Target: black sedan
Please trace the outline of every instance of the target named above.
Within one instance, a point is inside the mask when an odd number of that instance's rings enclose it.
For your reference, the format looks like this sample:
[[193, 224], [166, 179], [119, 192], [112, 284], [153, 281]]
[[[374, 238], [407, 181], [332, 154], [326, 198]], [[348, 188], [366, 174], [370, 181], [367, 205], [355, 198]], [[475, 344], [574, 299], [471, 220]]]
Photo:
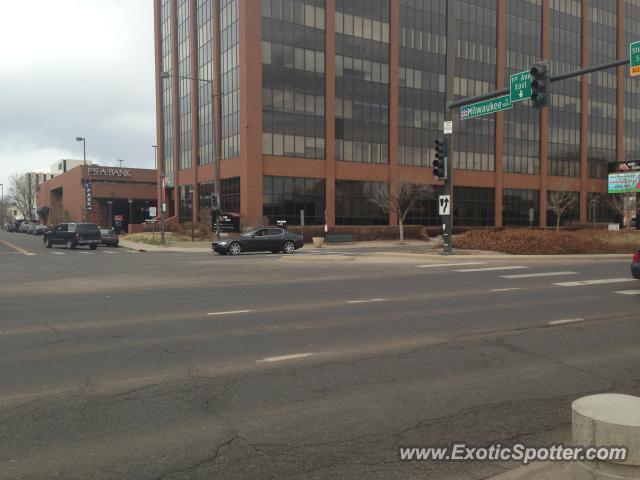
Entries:
[[289, 232], [281, 228], [263, 228], [247, 232], [240, 236], [213, 242], [212, 249], [216, 252], [223, 255], [226, 254], [237, 255], [243, 252], [270, 251], [273, 253], [283, 252], [286, 254], [292, 254], [295, 250], [303, 247], [303, 239], [301, 235]]
[[637, 279], [640, 279], [640, 250], [639, 250], [634, 254], [631, 267], [631, 272], [633, 277]]

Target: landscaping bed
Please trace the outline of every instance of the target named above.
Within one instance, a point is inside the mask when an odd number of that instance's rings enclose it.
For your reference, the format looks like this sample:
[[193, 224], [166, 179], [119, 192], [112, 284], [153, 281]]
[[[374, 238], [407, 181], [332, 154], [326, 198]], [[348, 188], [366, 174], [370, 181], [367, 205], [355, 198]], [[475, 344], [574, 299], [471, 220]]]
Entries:
[[455, 248], [463, 249], [493, 251], [511, 254], [550, 255], [558, 254], [633, 254], [640, 246], [640, 231], [629, 231], [613, 232], [597, 230], [562, 231], [546, 230], [506, 229], [502, 230], [471, 230], [454, 237], [453, 244]]

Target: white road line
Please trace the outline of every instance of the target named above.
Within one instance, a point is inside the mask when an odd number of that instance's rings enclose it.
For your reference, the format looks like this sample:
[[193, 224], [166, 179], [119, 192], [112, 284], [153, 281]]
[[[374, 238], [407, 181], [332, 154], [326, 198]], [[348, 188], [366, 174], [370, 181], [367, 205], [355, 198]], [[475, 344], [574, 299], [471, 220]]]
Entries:
[[416, 268], [431, 268], [449, 266], [467, 266], [480, 265], [484, 265], [487, 263], [485, 262], [468, 262], [464, 263], [441, 263], [435, 264], [417, 265]]
[[502, 276], [499, 278], [512, 279], [520, 279], [527, 278], [546, 277], [557, 276], [576, 275], [578, 272], [566, 271], [561, 272], [553, 272], [535, 273], [531, 274], [509, 275]]
[[637, 280], [630, 278], [613, 278], [611, 279], [602, 279], [579, 281], [571, 282], [553, 283], [554, 286], [570, 287], [577, 286], [595, 285], [608, 284], [621, 283], [632, 282], [637, 282]]
[[548, 322], [547, 325], [553, 326], [558, 325], [568, 324], [582, 322], [586, 320], [582, 318], [576, 318], [574, 319], [565, 319], [553, 321]]
[[456, 272], [467, 273], [476, 272], [480, 272], [497, 271], [510, 270], [527, 269], [530, 267], [522, 266], [507, 266], [503, 267], [492, 267], [472, 269], [467, 269], [455, 270]]
[[494, 293], [501, 292], [505, 292], [512, 291], [521, 290], [521, 288], [504, 288], [500, 289], [492, 289], [491, 292], [496, 292]]
[[29, 256], [35, 256], [38, 254], [32, 253], [26, 252], [28, 253], [24, 253], [24, 255]]
[[613, 292], [616, 294], [632, 296], [635, 295], [640, 295], [640, 290], [629, 290], [625, 291], [621, 291]]
[[209, 316], [230, 315], [248, 313], [255, 311], [253, 310], [237, 310], [235, 311], [214, 312], [213, 312], [206, 314]]
[[115, 254], [118, 252], [110, 251], [103, 251], [103, 253], [110, 254]]
[[296, 359], [305, 358], [313, 355], [313, 353], [302, 353], [298, 354], [294, 354], [282, 356], [270, 357], [255, 361], [257, 363], [269, 363], [278, 362]]
[[58, 252], [52, 252], [53, 255], [66, 255], [66, 253]]
[[346, 301], [346, 303], [351, 304], [371, 303], [388, 301], [390, 299], [380, 298], [373, 298], [375, 299], [363, 300], [356, 300]]

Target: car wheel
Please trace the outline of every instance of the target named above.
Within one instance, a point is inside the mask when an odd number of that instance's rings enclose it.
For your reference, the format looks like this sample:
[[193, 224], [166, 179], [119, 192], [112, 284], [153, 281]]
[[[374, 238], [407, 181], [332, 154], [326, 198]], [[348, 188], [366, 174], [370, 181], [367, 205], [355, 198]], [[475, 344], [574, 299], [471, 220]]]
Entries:
[[74, 244], [73, 244], [72, 240], [67, 240], [66, 243], [66, 248], [70, 250], [74, 248]]
[[228, 252], [232, 255], [237, 255], [241, 253], [242, 249], [241, 245], [237, 242], [233, 242], [228, 248]]
[[95, 250], [99, 247], [96, 245], [90, 245], [90, 249], [93, 250]]
[[285, 254], [290, 254], [294, 253], [295, 249], [295, 247], [294, 243], [290, 241], [287, 241], [284, 243], [283, 250]]
[[45, 247], [47, 248], [51, 248], [52, 246], [52, 244], [50, 240], [49, 239], [45, 239], [44, 244], [45, 242]]

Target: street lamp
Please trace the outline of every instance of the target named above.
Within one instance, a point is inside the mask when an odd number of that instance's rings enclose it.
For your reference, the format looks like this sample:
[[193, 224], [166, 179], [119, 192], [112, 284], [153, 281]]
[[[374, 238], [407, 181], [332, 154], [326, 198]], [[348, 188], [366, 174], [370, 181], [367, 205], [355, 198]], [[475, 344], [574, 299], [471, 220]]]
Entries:
[[1, 196], [0, 199], [0, 229], [4, 229], [4, 224], [6, 209], [4, 202], [4, 185], [0, 183]]
[[86, 224], [87, 220], [87, 203], [86, 180], [86, 138], [77, 136], [74, 140], [83, 142], [83, 163], [82, 184], [84, 191], [84, 212], [83, 219]]
[[[220, 169], [220, 164], [222, 143], [221, 138], [221, 122], [216, 120], [212, 125], [214, 125], [214, 133], [215, 143], [216, 159], [214, 173], [214, 191], [220, 196], [221, 192]], [[219, 102], [220, 100], [220, 95], [217, 95], [214, 91], [214, 80], [195, 78], [187, 76], [178, 75], [174, 75], [166, 71], [160, 73], [160, 79], [169, 79], [173, 78], [203, 82], [211, 85], [212, 103]], [[219, 227], [216, 227], [216, 234], [219, 240], [220, 237]], [[192, 202], [195, 201], [195, 196], [192, 197]], [[218, 104], [220, 111], [222, 107]], [[211, 214], [215, 214], [213, 210]]]
[[[165, 245], [164, 226], [164, 172], [161, 172], [160, 179], [160, 184], [161, 192], [159, 205], [160, 209], [161, 229], [161, 245]], [[154, 162], [155, 170], [158, 171], [157, 152], [157, 145], [151, 145], [154, 150]], [[154, 233], [155, 231], [155, 222], [154, 224]]]
[[122, 168], [122, 163], [125, 161], [121, 159], [117, 159], [117, 160], [119, 163], [119, 168]]

